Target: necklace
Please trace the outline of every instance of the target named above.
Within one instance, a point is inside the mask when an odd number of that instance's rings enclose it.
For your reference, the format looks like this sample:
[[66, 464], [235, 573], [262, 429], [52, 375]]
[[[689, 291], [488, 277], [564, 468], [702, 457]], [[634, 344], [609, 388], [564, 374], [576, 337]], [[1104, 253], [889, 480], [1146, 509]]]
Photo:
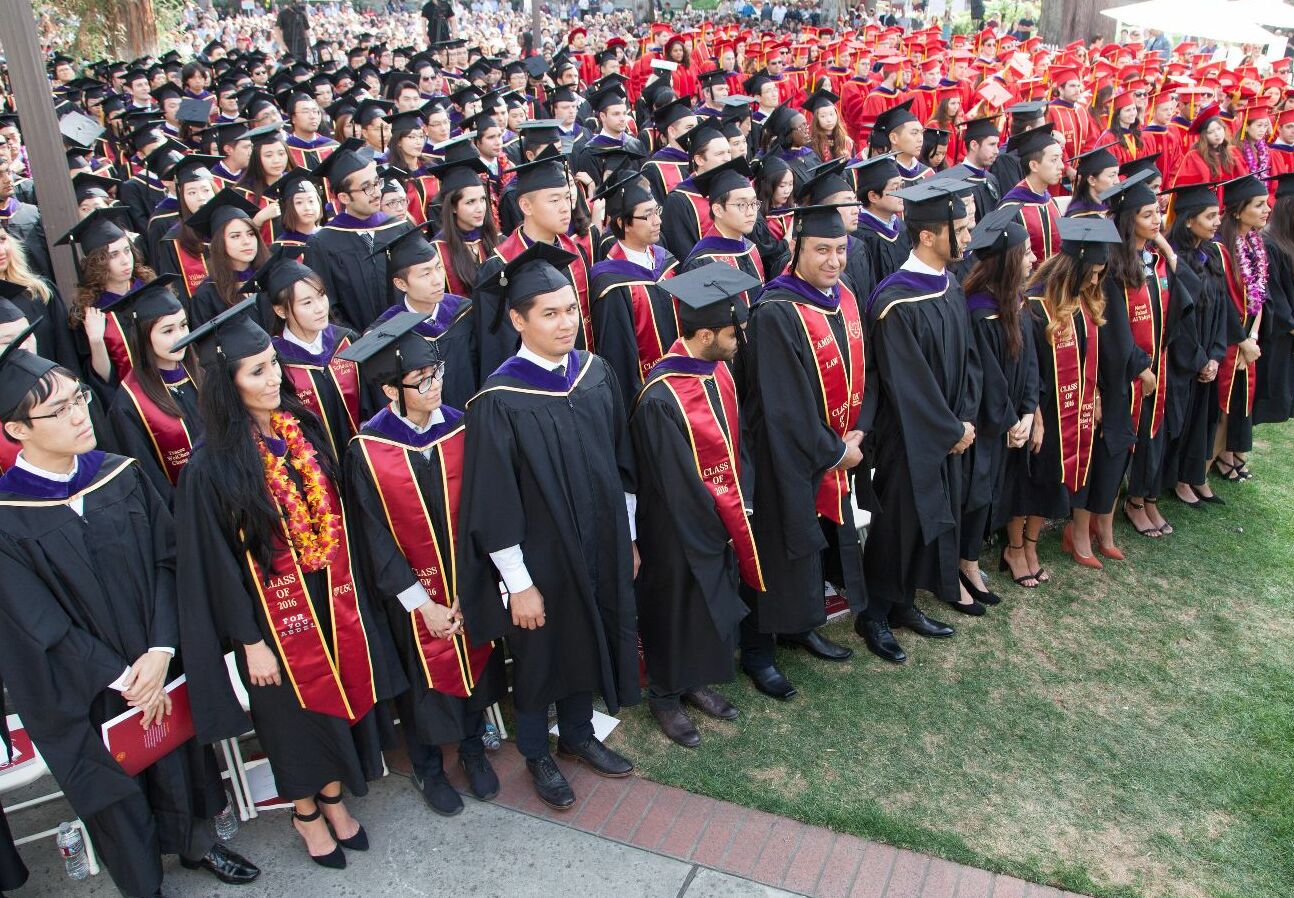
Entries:
[[[269, 450], [260, 434], [256, 435], [267, 487], [284, 516], [290, 546], [304, 572], [312, 572], [328, 566], [336, 555], [340, 544], [341, 518], [334, 510], [314, 448], [307, 442], [296, 418], [284, 412], [275, 412], [271, 417], [271, 429], [275, 436], [285, 441], [287, 448], [285, 456], [279, 457]], [[300, 475], [305, 488], [305, 497], [286, 471], [289, 463]]]

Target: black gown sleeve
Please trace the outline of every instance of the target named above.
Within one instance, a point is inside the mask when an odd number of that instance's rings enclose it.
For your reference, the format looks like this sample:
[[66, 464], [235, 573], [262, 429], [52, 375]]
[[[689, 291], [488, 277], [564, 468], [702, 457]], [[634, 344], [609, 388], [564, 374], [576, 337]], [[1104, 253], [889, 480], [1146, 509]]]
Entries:
[[631, 291], [625, 287], [616, 286], [591, 299], [591, 320], [594, 342], [598, 352], [615, 374], [624, 407], [630, 407], [641, 385], [638, 345], [634, 328]]

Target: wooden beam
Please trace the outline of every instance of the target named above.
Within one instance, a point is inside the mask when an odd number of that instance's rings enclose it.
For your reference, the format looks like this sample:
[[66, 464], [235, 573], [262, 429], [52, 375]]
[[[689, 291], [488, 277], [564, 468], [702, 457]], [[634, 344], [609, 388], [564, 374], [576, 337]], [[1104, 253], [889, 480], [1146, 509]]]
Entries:
[[39, 207], [50, 250], [57, 286], [69, 302], [74, 297], [78, 278], [69, 246], [55, 247], [52, 243], [78, 221], [77, 208], [57, 118], [53, 109], [50, 84], [36, 29], [36, 20], [30, 0], [0, 0], [0, 45], [4, 48], [16, 107], [21, 120], [21, 130], [38, 196]]

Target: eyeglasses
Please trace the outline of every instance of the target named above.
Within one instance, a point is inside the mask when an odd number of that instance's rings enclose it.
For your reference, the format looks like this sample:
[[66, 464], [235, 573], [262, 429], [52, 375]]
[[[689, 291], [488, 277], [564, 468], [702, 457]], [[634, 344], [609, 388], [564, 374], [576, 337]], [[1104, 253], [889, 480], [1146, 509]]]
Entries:
[[442, 380], [444, 376], [445, 362], [438, 362], [431, 366], [432, 373], [412, 384], [402, 382], [401, 386], [405, 389], [415, 390], [420, 394], [424, 395], [430, 391], [436, 382]]
[[652, 209], [648, 210], [645, 215], [637, 215], [631, 216], [633, 220], [649, 221], [653, 219], [660, 219], [663, 215], [663, 207], [657, 206]]
[[751, 211], [759, 212], [762, 207], [762, 201], [734, 202], [730, 204], [740, 212], [744, 214]]
[[353, 192], [372, 195], [381, 193], [382, 179], [375, 179], [357, 186]]
[[93, 400], [93, 395], [89, 387], [81, 386], [73, 396], [62, 406], [56, 411], [47, 415], [29, 415], [28, 420], [54, 419], [63, 422], [69, 421], [75, 409], [86, 409]]

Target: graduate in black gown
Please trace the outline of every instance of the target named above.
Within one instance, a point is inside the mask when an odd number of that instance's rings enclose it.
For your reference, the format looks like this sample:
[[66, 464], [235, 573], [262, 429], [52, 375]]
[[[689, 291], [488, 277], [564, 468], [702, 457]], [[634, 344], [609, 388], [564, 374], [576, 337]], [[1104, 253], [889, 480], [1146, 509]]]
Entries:
[[[862, 243], [867, 254], [873, 286], [898, 270], [910, 254], [911, 244], [900, 214], [903, 209], [902, 200], [894, 194], [902, 186], [902, 180], [892, 155], [872, 156], [850, 167], [862, 207], [858, 216], [858, 225], [852, 237]], [[865, 305], [870, 294], [858, 297]]]
[[[340, 496], [338, 467], [320, 421], [301, 404], [279, 366], [270, 337], [252, 320], [250, 298], [190, 333], [182, 343], [195, 343], [204, 375], [200, 403], [206, 436], [183, 473], [176, 499], [181, 630], [203, 662], [223, 665], [223, 654], [230, 649], [250, 700], [251, 718], [280, 795], [294, 804], [293, 825], [315, 863], [338, 870], [346, 865], [344, 848], [363, 851], [370, 846], [364, 830], [342, 803], [342, 787], [364, 796], [368, 781], [383, 775], [381, 750], [395, 741], [384, 702], [407, 688], [387, 627], [352, 569], [352, 532]], [[249, 724], [224, 674], [189, 682], [198, 739], [208, 743], [246, 733]]]
[[[967, 247], [975, 255], [975, 265], [962, 282], [981, 374], [980, 406], [974, 422], [977, 437], [963, 456], [964, 489], [961, 527], [959, 580], [977, 603], [998, 604], [997, 593], [985, 588], [979, 561], [984, 539], [1007, 524], [1016, 481], [1006, 478], [1008, 451], [1023, 447], [1032, 432], [1038, 392], [1037, 356], [1032, 344], [1033, 328], [1024, 321], [1022, 290], [1035, 261], [1026, 231], [1011, 209], [990, 212], [977, 226]], [[1003, 549], [1003, 564], [1022, 587], [1038, 586], [1021, 558], [1015, 560], [1019, 568], [1013, 568], [1007, 550], [1023, 551], [1019, 532], [1012, 534]]]
[[775, 665], [775, 642], [802, 647], [818, 657], [834, 661], [845, 661], [853, 652], [822, 637], [815, 629], [825, 623], [824, 579], [840, 581], [851, 610], [859, 614], [867, 602], [847, 472], [862, 462], [862, 429], [871, 413], [865, 391], [866, 356], [859, 304], [841, 278], [845, 265], [847, 234], [837, 206], [798, 207], [793, 227], [796, 245], [789, 272], [770, 280], [751, 313], [745, 362], [750, 447], [755, 466], [754, 536], [765, 557], [778, 560], [764, 569], [765, 592], [756, 593], [752, 614], [742, 622], [741, 666], [759, 690], [775, 698], [788, 699], [797, 691]]
[[687, 153], [691, 173], [667, 191], [663, 204], [662, 243], [677, 259], [686, 259], [697, 242], [711, 231], [708, 200], [695, 182], [696, 177], [731, 160], [731, 147], [717, 119], [704, 119], [695, 127], [679, 137], [679, 141]]
[[478, 355], [476, 351], [475, 306], [469, 298], [447, 292], [443, 257], [426, 238], [424, 229], [410, 229], [382, 248], [387, 257], [386, 267], [395, 292], [404, 299], [384, 311], [374, 324], [381, 323], [403, 312], [416, 312], [425, 316], [414, 329], [426, 340], [437, 345], [437, 353], [444, 365], [441, 394], [445, 404], [453, 408], [463, 408], [479, 386]]
[[1261, 355], [1258, 361], [1253, 420], [1255, 424], [1279, 423], [1294, 417], [1294, 172], [1279, 175], [1276, 197], [1263, 237], [1267, 247], [1269, 291], [1258, 333]]
[[192, 739], [133, 777], [117, 764], [102, 740], [99, 725], [133, 706], [150, 725], [173, 712], [166, 684], [184, 671], [192, 682], [225, 675], [220, 661], [176, 656], [188, 647], [178, 628], [174, 526], [166, 505], [130, 459], [100, 452], [86, 407], [93, 395], [66, 369], [21, 349], [21, 337], [0, 354], [0, 414], [6, 438], [23, 446], [14, 466], [0, 478], [0, 617], [6, 637], [0, 672], [15, 710], [77, 815], [84, 821], [101, 860], [122, 893], [133, 898], [160, 894], [163, 853], [178, 853], [188, 867], [205, 867], [227, 882], [250, 883], [260, 870], [216, 841], [212, 819], [228, 801], [212, 752]]
[[872, 271], [872, 257], [863, 241], [854, 235], [858, 229], [860, 211], [854, 186], [845, 171], [847, 160], [841, 157], [814, 168], [795, 198], [799, 206], [822, 205], [838, 205], [848, 237], [846, 266], [841, 278], [856, 298], [863, 299], [868, 296], [877, 282]]
[[188, 318], [176, 294], [182, 279], [176, 275], [163, 275], [127, 293], [115, 306], [121, 316], [134, 365], [121, 381], [107, 416], [116, 442], [122, 453], [133, 458], [169, 507], [180, 475], [203, 431], [197, 408], [196, 356], [191, 349], [174, 350], [172, 346], [188, 333]]
[[914, 603], [916, 589], [926, 590], [958, 610], [974, 613], [977, 604], [958, 580], [958, 556], [962, 501], [962, 455], [974, 441], [982, 380], [961, 287], [946, 269], [950, 262], [960, 259], [969, 234], [967, 210], [960, 196], [970, 193], [970, 184], [940, 177], [902, 190], [904, 219], [914, 252], [898, 271], [878, 284], [869, 303], [868, 321], [873, 363], [879, 381], [875, 424], [876, 460], [875, 487], [883, 516], [870, 530], [865, 549], [865, 564], [871, 600], [865, 620], [855, 623], [872, 653], [895, 664], [907, 659], [890, 628], [903, 626], [925, 637], [952, 637], [954, 628], [927, 617]]
[[[474, 645], [505, 637], [512, 657], [517, 745], [526, 762], [540, 799], [554, 808], [569, 808], [576, 796], [549, 752], [547, 707], [556, 702], [560, 753], [588, 763], [600, 776], [627, 776], [633, 766], [594, 737], [592, 695], [599, 692], [611, 713], [639, 701], [637, 640], [633, 583], [638, 561], [633, 520], [635, 482], [632, 453], [618, 387], [608, 365], [597, 356], [573, 348], [580, 325], [578, 301], [562, 269], [574, 262], [571, 254], [545, 243], [534, 243], [504, 269], [503, 291], [511, 327], [521, 335], [521, 349], [488, 378], [468, 407], [459, 543], [458, 594], [465, 625]], [[509, 594], [506, 605], [498, 595], [500, 578]]]
[[463, 412], [441, 403], [444, 365], [438, 354], [445, 345], [424, 339], [415, 330], [427, 315], [404, 311], [381, 322], [344, 354], [360, 364], [365, 381], [380, 389], [389, 403], [367, 422], [345, 452], [346, 495], [360, 534], [357, 566], [372, 595], [381, 596], [411, 687], [400, 699], [400, 717], [417, 788], [434, 811], [448, 817], [464, 809], [461, 798], [445, 777], [441, 745], [455, 742], [471, 791], [481, 801], [496, 796], [500, 783], [484, 753], [484, 711], [505, 692], [501, 645], [469, 645], [456, 592], [455, 532], [458, 519], [464, 440]]
[[963, 145], [966, 149], [966, 157], [958, 164], [946, 170], [948, 174], [972, 185], [972, 194], [978, 215], [982, 219], [996, 208], [1004, 192], [997, 177], [990, 169], [998, 157], [1001, 136], [997, 117], [983, 117], [961, 123]]
[[742, 434], [737, 387], [726, 363], [735, 359], [746, 314], [742, 293], [760, 286], [754, 278], [720, 263], [711, 263], [663, 284], [665, 290], [678, 298], [681, 336], [652, 370], [629, 420], [638, 464], [641, 571], [636, 583], [639, 627], [650, 685], [648, 703], [664, 734], [681, 745], [694, 748], [702, 738], [680, 704], [685, 702], [715, 718], [732, 720], [738, 716], [737, 709], [709, 685], [732, 680], [739, 621], [749, 612], [739, 591], [762, 589], [761, 564], [748, 515], [752, 508], [753, 469], [742, 461]]
[[348, 142], [330, 155], [315, 172], [328, 180], [334, 205], [341, 211], [308, 239], [303, 262], [323, 279], [326, 294], [335, 302], [334, 321], [361, 334], [391, 303], [384, 256], [373, 252], [410, 226], [406, 220], [390, 217], [380, 211], [381, 183], [371, 153]]
[[[711, 220], [711, 230], [692, 246], [681, 266], [681, 271], [689, 271], [714, 261], [721, 261], [740, 270], [763, 283], [766, 275], [758, 248], [747, 236], [753, 231], [758, 215], [758, 200], [750, 179], [753, 174], [745, 158], [736, 158], [692, 178], [697, 189], [706, 199]], [[747, 307], [754, 301], [756, 294], [752, 293], [742, 298]]]
[[[188, 218], [187, 224], [199, 238], [208, 244], [207, 276], [193, 293], [189, 308], [191, 325], [196, 328], [242, 301], [242, 289], [252, 281], [257, 270], [268, 258], [268, 251], [253, 220], [259, 209], [233, 188], [225, 188]], [[275, 317], [268, 296], [261, 292], [256, 294], [255, 313], [258, 325], [265, 329], [272, 328]]]

